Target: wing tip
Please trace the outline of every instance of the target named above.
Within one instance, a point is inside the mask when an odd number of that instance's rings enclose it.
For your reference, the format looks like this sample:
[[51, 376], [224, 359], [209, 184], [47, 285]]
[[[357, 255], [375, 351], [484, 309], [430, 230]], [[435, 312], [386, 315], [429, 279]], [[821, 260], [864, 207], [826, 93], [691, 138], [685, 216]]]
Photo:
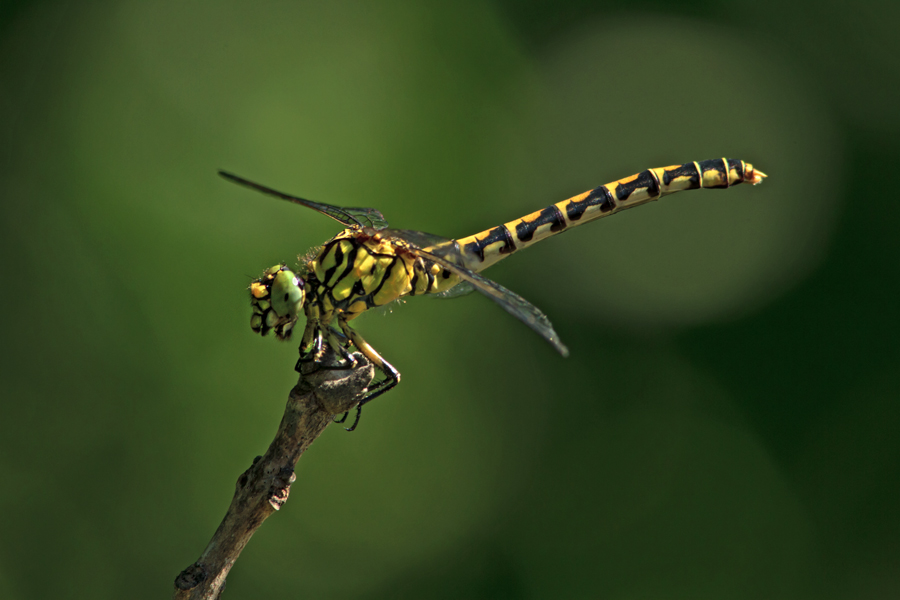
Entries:
[[217, 174], [224, 179], [235, 183], [244, 184], [246, 183], [246, 180], [234, 174], [223, 169], [218, 169]]

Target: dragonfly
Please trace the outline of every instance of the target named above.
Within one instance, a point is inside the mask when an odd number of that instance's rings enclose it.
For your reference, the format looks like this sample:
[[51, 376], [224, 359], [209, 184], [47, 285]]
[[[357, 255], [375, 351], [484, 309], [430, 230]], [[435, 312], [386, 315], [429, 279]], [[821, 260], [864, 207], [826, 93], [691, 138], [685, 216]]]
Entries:
[[[520, 250], [579, 225], [686, 190], [725, 188], [744, 183], [759, 184], [767, 175], [743, 160], [719, 158], [648, 169], [535, 211], [520, 218], [464, 238], [452, 239], [417, 231], [390, 228], [382, 213], [372, 208], [337, 207], [281, 192], [225, 171], [218, 172], [226, 180], [319, 212], [341, 223], [346, 228], [320, 246], [312, 249], [293, 271], [282, 263], [269, 268], [250, 285], [252, 331], [264, 336], [273, 331], [276, 339], [289, 340], [301, 315], [306, 321], [299, 347], [298, 372], [303, 363], [319, 362], [326, 345], [340, 355], [340, 365], [322, 368], [353, 369], [359, 362], [350, 349], [354, 348], [380, 371], [381, 376], [363, 391], [356, 404], [356, 417], [348, 431], [353, 431], [359, 423], [363, 406], [398, 385], [402, 375], [349, 323], [367, 310], [384, 306], [406, 296], [430, 295], [446, 298], [460, 296], [476, 290], [486, 296], [549, 342], [564, 357], [569, 352], [545, 314], [522, 297], [479, 273]], [[345, 423], [349, 412], [336, 422]]]

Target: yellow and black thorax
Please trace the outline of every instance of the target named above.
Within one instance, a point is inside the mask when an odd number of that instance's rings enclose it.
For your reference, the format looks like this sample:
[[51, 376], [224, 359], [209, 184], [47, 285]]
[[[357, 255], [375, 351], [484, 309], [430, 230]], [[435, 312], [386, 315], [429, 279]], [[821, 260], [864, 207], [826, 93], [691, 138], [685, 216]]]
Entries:
[[306, 263], [306, 280], [310, 297], [308, 305], [315, 304], [319, 312], [318, 318], [323, 323], [329, 323], [340, 313], [348, 322], [369, 309], [386, 305], [406, 295], [417, 295], [442, 292], [459, 282], [458, 278], [435, 263], [424, 258], [409, 244], [403, 240], [368, 228], [348, 228], [326, 242], [314, 257]]

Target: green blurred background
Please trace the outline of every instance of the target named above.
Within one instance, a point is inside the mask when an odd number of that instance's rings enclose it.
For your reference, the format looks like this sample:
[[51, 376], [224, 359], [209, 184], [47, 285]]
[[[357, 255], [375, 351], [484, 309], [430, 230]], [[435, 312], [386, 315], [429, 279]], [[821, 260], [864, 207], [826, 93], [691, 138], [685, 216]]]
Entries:
[[662, 1], [258, 2], [41, 1], [0, 3], [0, 185], [5, 324], [0, 375], [0, 598], [168, 598], [175, 575], [199, 556], [227, 508], [237, 476], [268, 446], [293, 383], [296, 347], [252, 335], [246, 286], [251, 277], [324, 241], [340, 229], [327, 218], [231, 185], [216, 176], [217, 167], [323, 202], [378, 207], [395, 226], [461, 237], [645, 168], [725, 155], [749, 160], [771, 176], [761, 187], [684, 194], [571, 232], [507, 260], [487, 273], [544, 309], [572, 351], [567, 359], [481, 296], [445, 302], [418, 298], [354, 323], [403, 373], [402, 385], [370, 406], [353, 435], [331, 426], [302, 459], [289, 503], [257, 532], [229, 577], [227, 597], [390, 598], [847, 599], [900, 597], [900, 435], [897, 304], [900, 237], [896, 166], [900, 163], [900, 3]]

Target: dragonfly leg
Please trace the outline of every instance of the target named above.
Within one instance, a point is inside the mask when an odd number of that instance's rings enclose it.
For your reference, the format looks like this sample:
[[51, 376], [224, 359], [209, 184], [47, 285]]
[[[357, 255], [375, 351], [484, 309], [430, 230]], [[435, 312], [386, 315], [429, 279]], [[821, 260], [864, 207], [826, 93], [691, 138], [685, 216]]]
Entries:
[[[348, 350], [351, 340], [341, 332], [333, 328], [333, 326], [329, 326], [328, 337], [329, 345], [337, 352], [351, 365], [349, 368], [353, 368], [357, 365], [357, 361]], [[339, 340], [343, 337], [343, 341]]]
[[308, 319], [301, 342], [299, 347], [300, 357], [295, 368], [299, 372], [302, 364], [315, 361], [317, 356], [321, 353], [323, 341], [320, 326], [317, 320], [313, 319]]
[[302, 368], [304, 364], [316, 362], [318, 356], [320, 356], [323, 342], [321, 333], [317, 332], [313, 347], [305, 352], [302, 345], [299, 349], [300, 351], [300, 357], [295, 366], [295, 371], [302, 373]]
[[340, 355], [340, 360], [337, 364], [329, 365], [319, 364], [317, 369], [324, 370], [350, 370], [356, 368], [360, 362], [349, 351], [339, 339], [339, 337], [345, 337], [339, 332], [330, 326], [325, 333], [328, 345], [335, 353]]
[[[400, 380], [400, 373], [391, 365], [382, 359], [383, 366], [382, 369], [387, 377], [369, 390], [363, 398], [356, 406], [356, 416], [354, 422], [349, 428], [345, 428], [346, 431], [354, 431], [358, 424], [361, 418], [361, 411], [363, 406], [372, 400], [388, 391], [397, 385]], [[346, 420], [348, 413], [345, 413], [341, 419], [335, 422], [342, 423]]]
[[[354, 356], [348, 350], [352, 341], [351, 339], [330, 325], [328, 327], [328, 344], [334, 349], [340, 353], [349, 366], [344, 365], [330, 366], [323, 366], [322, 369], [334, 369], [355, 368], [358, 362]], [[346, 421], [350, 411], [346, 411], [340, 419], [334, 418], [331, 420], [336, 423], [342, 423]], [[343, 337], [343, 342], [338, 340]], [[355, 420], [359, 421], [359, 415]]]
[[[317, 368], [321, 370], [346, 370], [355, 368], [358, 362], [345, 347], [350, 342], [342, 333], [329, 326], [324, 337], [321, 325], [317, 323], [313, 326], [308, 325], [303, 340], [310, 340], [306, 343], [301, 343], [300, 350], [300, 357], [295, 366], [295, 371], [300, 372], [303, 364], [317, 362], [321, 354], [326, 336], [329, 347], [341, 355], [341, 362], [335, 365], [325, 365], [319, 364]], [[312, 328], [315, 333], [307, 333]], [[344, 338], [345, 342], [339, 341], [339, 338]], [[310, 348], [304, 351], [306, 347]]]
[[[354, 422], [349, 428], [344, 428], [348, 431], [353, 431], [360, 422], [362, 406], [396, 386], [400, 380], [400, 373], [389, 363], [356, 331], [343, 319], [339, 319], [339, 325], [346, 336], [352, 341], [354, 346], [377, 368], [384, 374], [385, 378], [369, 389], [356, 406], [357, 412]], [[346, 420], [345, 415], [339, 422]]]

